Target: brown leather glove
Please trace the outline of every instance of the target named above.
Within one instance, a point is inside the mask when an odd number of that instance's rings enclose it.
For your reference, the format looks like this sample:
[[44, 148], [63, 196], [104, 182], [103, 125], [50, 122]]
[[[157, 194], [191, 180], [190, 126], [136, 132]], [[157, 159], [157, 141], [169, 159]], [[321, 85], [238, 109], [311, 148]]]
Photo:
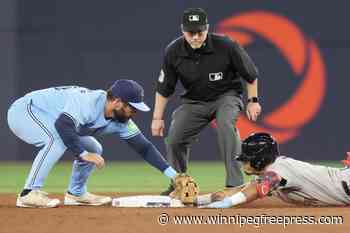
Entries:
[[182, 173], [176, 176], [174, 182], [174, 186], [175, 190], [168, 196], [181, 200], [185, 205], [193, 205], [195, 201], [195, 200], [199, 193], [199, 189], [197, 184], [191, 176]]

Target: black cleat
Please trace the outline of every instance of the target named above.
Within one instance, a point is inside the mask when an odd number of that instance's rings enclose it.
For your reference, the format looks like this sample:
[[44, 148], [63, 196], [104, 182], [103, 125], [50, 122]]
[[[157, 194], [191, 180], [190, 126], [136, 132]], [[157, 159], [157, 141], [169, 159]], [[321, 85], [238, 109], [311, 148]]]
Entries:
[[173, 184], [170, 184], [168, 188], [162, 192], [159, 194], [163, 196], [168, 196], [173, 190], [174, 192], [174, 189]]

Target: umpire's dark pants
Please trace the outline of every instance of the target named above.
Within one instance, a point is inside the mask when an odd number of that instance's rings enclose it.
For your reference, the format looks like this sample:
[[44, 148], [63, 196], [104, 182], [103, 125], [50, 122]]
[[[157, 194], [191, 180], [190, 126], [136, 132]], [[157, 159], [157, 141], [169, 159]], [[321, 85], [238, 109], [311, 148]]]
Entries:
[[206, 102], [184, 99], [182, 104], [173, 112], [172, 119], [168, 134], [165, 140], [167, 151], [167, 158], [169, 163], [179, 172], [186, 172], [189, 156], [191, 143], [196, 140], [201, 130], [207, 126], [216, 117], [218, 141], [221, 156], [225, 162], [226, 174], [226, 186], [237, 186], [243, 184], [243, 177], [240, 168], [240, 164], [233, 159], [233, 155], [241, 152], [241, 143], [239, 133], [235, 126], [239, 113], [243, 108], [243, 104], [241, 98], [231, 92], [223, 95], [215, 101]]

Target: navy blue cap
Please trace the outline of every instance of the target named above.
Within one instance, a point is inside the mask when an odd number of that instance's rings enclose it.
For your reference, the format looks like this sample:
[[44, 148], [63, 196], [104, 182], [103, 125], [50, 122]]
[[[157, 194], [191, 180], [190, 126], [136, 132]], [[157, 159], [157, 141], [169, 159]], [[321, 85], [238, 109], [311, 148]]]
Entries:
[[119, 79], [121, 80], [118, 80], [112, 85], [110, 89], [114, 97], [119, 98], [124, 102], [128, 103], [129, 104], [135, 108], [141, 111], [150, 111], [150, 109], [143, 101], [144, 95], [144, 91], [141, 85], [140, 85], [136, 82], [132, 80], [123, 79]]

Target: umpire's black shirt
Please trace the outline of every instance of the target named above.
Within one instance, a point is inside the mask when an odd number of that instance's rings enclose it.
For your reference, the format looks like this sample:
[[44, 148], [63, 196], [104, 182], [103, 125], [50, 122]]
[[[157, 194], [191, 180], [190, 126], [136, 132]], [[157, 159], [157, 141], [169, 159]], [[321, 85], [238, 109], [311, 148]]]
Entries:
[[209, 101], [215, 100], [221, 95], [230, 90], [235, 90], [237, 94], [242, 94], [243, 89], [241, 77], [251, 84], [258, 76], [258, 71], [254, 64], [248, 55], [240, 45], [226, 36], [208, 33], [207, 39], [201, 48], [193, 50], [183, 36], [176, 39], [168, 45], [166, 49], [161, 72], [157, 84], [157, 92], [163, 96], [168, 97], [174, 93], [176, 84], [179, 78], [186, 91], [182, 97], [194, 100]]

